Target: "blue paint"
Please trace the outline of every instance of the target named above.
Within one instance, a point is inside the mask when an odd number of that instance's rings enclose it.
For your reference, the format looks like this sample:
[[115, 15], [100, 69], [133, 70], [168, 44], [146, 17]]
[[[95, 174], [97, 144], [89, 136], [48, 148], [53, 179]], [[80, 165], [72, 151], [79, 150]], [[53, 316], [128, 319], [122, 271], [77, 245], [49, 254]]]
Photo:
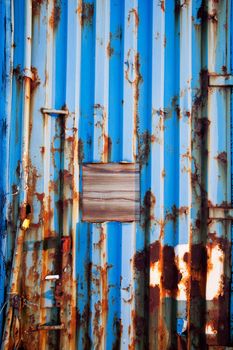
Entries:
[[[211, 119], [211, 136], [214, 140], [208, 155], [208, 161], [193, 141], [196, 136], [193, 128], [180, 113], [190, 112], [201, 88], [200, 73], [203, 68], [207, 68], [208, 50], [211, 50], [206, 28], [201, 30], [201, 0], [192, 1], [191, 10], [186, 3], [180, 7], [171, 1], [165, 1], [165, 12], [161, 1], [112, 0], [108, 2], [102, 0], [82, 1], [85, 14], [81, 15], [76, 1], [60, 1], [59, 23], [52, 29], [50, 21], [49, 8], [45, 2], [39, 5], [39, 14], [34, 14], [32, 26], [32, 67], [36, 68], [40, 80], [31, 97], [30, 171], [37, 179], [30, 199], [33, 209], [32, 222], [35, 226], [42, 222], [41, 214], [43, 205], [37, 198], [46, 191], [52, 210], [49, 229], [56, 236], [73, 234], [75, 242], [75, 261], [77, 324], [77, 348], [81, 349], [85, 345], [95, 347], [98, 342], [98, 332], [104, 324], [104, 341], [108, 349], [120, 344], [122, 348], [130, 346], [135, 333], [139, 345], [143, 348], [147, 335], [140, 336], [140, 325], [135, 325], [139, 320], [155, 331], [149, 338], [156, 338], [155, 344], [159, 344], [157, 320], [161, 318], [172, 338], [174, 333], [187, 337], [184, 329], [189, 305], [186, 300], [175, 301], [175, 293], [166, 296], [164, 304], [157, 305], [153, 315], [148, 313], [148, 292], [150, 283], [163, 286], [163, 276], [150, 276], [150, 264], [153, 257], [148, 247], [158, 241], [162, 246], [168, 246], [172, 249], [180, 245], [199, 244], [206, 240], [206, 236], [195, 228], [195, 234], [191, 238], [191, 228], [195, 227], [200, 214], [200, 188], [192, 189], [192, 206], [185, 218], [178, 214], [184, 203], [188, 203], [189, 179], [199, 167], [203, 182], [207, 179], [208, 195], [216, 206], [226, 200], [230, 192], [226, 171], [216, 161], [217, 154], [228, 150], [229, 110], [224, 93], [220, 88], [212, 92], [212, 112], [204, 110], [203, 115]], [[140, 161], [140, 198], [142, 217], [139, 223], [119, 223], [91, 224], [82, 222], [82, 207], [77, 207], [77, 213], [72, 211], [72, 185], [63, 184], [64, 171], [72, 173], [75, 161], [79, 164], [76, 180], [77, 192], [82, 192], [82, 163], [103, 161], [104, 137], [109, 139], [107, 162]], [[0, 197], [1, 203], [0, 214], [3, 219], [0, 224], [0, 307], [5, 300], [3, 282], [5, 278], [4, 260], [10, 261], [14, 245], [15, 226], [19, 216], [17, 195], [8, 199], [12, 209], [11, 225], [6, 242], [6, 187], [11, 191], [19, 185], [20, 178], [22, 138], [22, 80], [20, 76], [24, 67], [24, 0], [14, 2], [14, 73], [11, 83], [4, 78], [0, 84], [0, 126], [2, 131], [0, 141]], [[226, 34], [225, 24], [225, 0], [219, 6], [216, 61], [212, 68], [215, 73], [221, 74], [225, 65], [229, 70], [229, 59], [232, 73], [232, 34]], [[5, 53], [9, 56], [10, 30], [10, 0], [0, 4], [0, 29], [3, 35], [0, 45], [0, 76], [9, 77], [10, 68]], [[26, 258], [26, 276], [31, 268], [35, 268], [40, 276], [35, 287], [40, 294], [41, 262], [34, 267], [33, 244], [44, 240], [42, 224], [37, 230], [31, 230], [25, 240]], [[41, 114], [41, 107], [58, 108], [67, 107], [70, 113], [65, 123], [62, 117], [46, 117]], [[192, 174], [182, 169], [184, 148], [188, 145], [190, 134], [192, 157], [190, 161]], [[181, 16], [185, 16], [190, 9], [191, 32], [185, 48], [184, 40], [187, 36]], [[135, 261], [137, 253], [145, 259], [145, 270], [137, 269]], [[98, 312], [106, 295], [108, 300], [106, 314], [102, 317]], [[218, 238], [226, 235], [222, 224], [215, 225]], [[190, 90], [183, 92], [186, 82], [190, 70], [191, 74]], [[66, 196], [67, 207], [58, 208], [61, 196]], [[226, 35], [231, 42], [231, 54], [226, 54]], [[107, 291], [103, 291], [103, 272], [106, 268]], [[233, 330], [233, 302], [231, 297], [231, 326]], [[46, 289], [45, 296], [52, 300], [52, 292]], [[153, 199], [150, 209], [146, 208], [146, 201]], [[26, 280], [27, 288], [32, 291], [31, 281]], [[4, 129], [9, 120], [9, 135]], [[51, 306], [51, 315], [56, 315], [56, 310]], [[73, 148], [72, 137], [79, 145]], [[12, 94], [11, 109], [7, 104]], [[151, 222], [143, 221], [151, 215]], [[138, 319], [132, 319], [136, 310]], [[48, 269], [56, 268], [52, 262]], [[8, 179], [4, 169], [9, 169]], [[11, 145], [7, 155], [7, 143]], [[231, 165], [231, 188], [233, 174]], [[191, 59], [185, 62], [185, 55]], [[47, 150], [43, 156], [43, 146]], [[41, 248], [37, 255], [41, 257]]]

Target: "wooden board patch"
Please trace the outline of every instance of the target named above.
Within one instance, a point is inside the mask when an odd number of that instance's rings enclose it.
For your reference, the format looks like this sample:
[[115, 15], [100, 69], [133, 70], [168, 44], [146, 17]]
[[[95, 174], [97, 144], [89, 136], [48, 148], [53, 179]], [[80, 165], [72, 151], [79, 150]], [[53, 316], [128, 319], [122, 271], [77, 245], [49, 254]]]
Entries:
[[132, 163], [92, 163], [83, 165], [83, 186], [82, 203], [83, 221], [94, 222], [116, 221], [121, 222], [125, 222], [138, 221], [140, 217], [140, 192], [139, 169], [139, 165]]

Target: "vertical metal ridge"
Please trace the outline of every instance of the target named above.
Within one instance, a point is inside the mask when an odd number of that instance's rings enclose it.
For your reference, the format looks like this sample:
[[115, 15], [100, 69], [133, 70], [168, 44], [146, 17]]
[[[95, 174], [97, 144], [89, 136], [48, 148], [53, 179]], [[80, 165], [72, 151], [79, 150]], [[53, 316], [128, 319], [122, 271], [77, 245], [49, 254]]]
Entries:
[[[164, 238], [164, 178], [166, 175], [166, 171], [164, 167], [164, 123], [165, 113], [164, 104], [165, 74], [165, 58], [164, 54], [165, 50], [165, 13], [154, 1], [152, 11], [152, 62], [151, 111], [151, 133], [153, 140], [151, 144], [151, 192], [154, 196], [155, 200], [154, 204], [151, 203], [151, 222], [149, 242], [150, 244], [149, 271], [149, 348], [163, 347], [163, 339], [162, 335], [165, 325], [163, 324], [162, 311], [162, 272], [161, 251]], [[155, 256], [150, 253], [154, 248]]]
[[[123, 48], [123, 72], [124, 76], [123, 81], [123, 109], [122, 132], [122, 161], [135, 162], [136, 158], [136, 134], [137, 118], [139, 73], [137, 44], [138, 36], [138, 0], [131, 0], [124, 2]], [[134, 266], [133, 259], [135, 252], [135, 237], [136, 227], [135, 223], [122, 224], [122, 251], [121, 274], [121, 321], [124, 325], [121, 336], [121, 347], [124, 348], [132, 346], [135, 335], [135, 326], [131, 321], [132, 312], [135, 308]]]
[[[191, 130], [192, 96], [191, 86], [192, 76], [192, 0], [189, 3], [184, 5], [180, 10], [180, 30], [181, 34], [180, 39], [180, 103], [179, 128], [179, 199], [177, 211], [178, 217], [178, 229], [175, 247], [175, 253], [177, 264], [177, 268], [181, 276], [177, 286], [178, 287], [176, 299], [177, 301], [176, 311], [177, 315], [176, 325], [178, 334], [183, 335], [183, 342], [187, 343], [187, 339], [183, 334], [187, 328], [188, 316], [188, 302], [189, 280], [189, 275], [187, 263], [184, 258], [189, 252], [189, 247], [191, 235], [191, 221], [190, 219], [191, 213]], [[179, 327], [179, 321], [184, 327]], [[182, 340], [178, 338], [178, 344]]]
[[[93, 143], [93, 162], [108, 162], [108, 128], [109, 106], [109, 60], [107, 53], [110, 37], [110, 1], [106, 1], [96, 0], [95, 5], [95, 64], [94, 87], [94, 105], [93, 116], [94, 120]], [[91, 301], [92, 314], [91, 319], [91, 332], [93, 336], [93, 345], [97, 347], [104, 348], [106, 343], [106, 330], [108, 309], [107, 266], [108, 257], [107, 254], [107, 223], [101, 224], [92, 224], [92, 255], [91, 259], [92, 263], [92, 277], [91, 286], [92, 290]]]

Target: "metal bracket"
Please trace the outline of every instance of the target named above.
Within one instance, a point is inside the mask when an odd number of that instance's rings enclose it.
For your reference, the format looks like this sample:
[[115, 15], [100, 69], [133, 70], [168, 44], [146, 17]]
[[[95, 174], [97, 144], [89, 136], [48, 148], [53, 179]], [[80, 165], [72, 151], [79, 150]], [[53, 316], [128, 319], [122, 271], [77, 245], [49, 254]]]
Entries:
[[228, 208], [214, 207], [210, 207], [209, 210], [209, 218], [212, 219], [229, 220], [233, 220], [233, 208]]
[[50, 108], [41, 108], [41, 112], [44, 114], [51, 114], [64, 115], [68, 115], [69, 113], [69, 111], [67, 110], [50, 109], [48, 109]]
[[233, 75], [228, 75], [229, 74], [225, 75], [209, 75], [209, 86], [212, 87], [232, 87], [233, 85]]

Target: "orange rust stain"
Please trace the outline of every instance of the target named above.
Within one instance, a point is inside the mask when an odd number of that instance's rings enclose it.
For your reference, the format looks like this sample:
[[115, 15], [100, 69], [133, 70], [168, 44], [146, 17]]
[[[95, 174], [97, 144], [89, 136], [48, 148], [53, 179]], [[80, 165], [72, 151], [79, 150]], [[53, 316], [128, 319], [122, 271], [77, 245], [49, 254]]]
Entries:
[[32, 13], [35, 17], [36, 16], [40, 14], [41, 5], [46, 2], [45, 1], [45, 0], [32, 0]]
[[165, 4], [164, 0], [161, 0], [160, 3], [161, 10], [164, 12], [165, 10]]
[[105, 160], [106, 161], [111, 159], [111, 151], [112, 143], [111, 138], [104, 134], [104, 143], [103, 141], [104, 145], [103, 156], [103, 160]]
[[81, 26], [90, 25], [92, 24], [94, 15], [94, 5], [93, 3], [81, 2], [78, 7], [76, 11], [76, 13], [78, 13], [80, 21]]
[[109, 40], [107, 47], [107, 53], [108, 57], [111, 57], [114, 51], [114, 50], [111, 46], [111, 44]]
[[59, 0], [56, 0], [54, 4], [54, 7], [51, 14], [49, 21], [49, 23], [52, 29], [56, 29], [60, 20], [61, 14], [61, 9], [60, 7], [61, 5]]

